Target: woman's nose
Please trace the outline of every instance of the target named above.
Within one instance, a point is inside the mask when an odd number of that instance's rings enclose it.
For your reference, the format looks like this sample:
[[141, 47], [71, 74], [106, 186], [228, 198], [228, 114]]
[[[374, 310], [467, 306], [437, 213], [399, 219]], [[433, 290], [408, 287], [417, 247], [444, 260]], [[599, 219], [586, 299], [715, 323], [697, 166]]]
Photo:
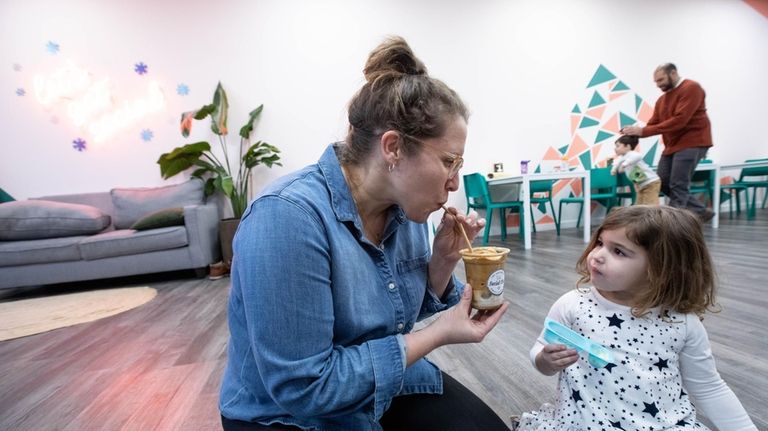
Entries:
[[451, 192], [457, 191], [459, 187], [459, 176], [458, 174], [451, 178], [449, 179], [447, 183], [447, 189]]

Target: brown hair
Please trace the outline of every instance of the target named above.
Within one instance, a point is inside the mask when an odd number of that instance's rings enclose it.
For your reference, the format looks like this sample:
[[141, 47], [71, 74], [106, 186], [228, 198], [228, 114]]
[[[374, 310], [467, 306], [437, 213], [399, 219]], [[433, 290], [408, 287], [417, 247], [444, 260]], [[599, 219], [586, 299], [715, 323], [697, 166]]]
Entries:
[[[349, 129], [340, 161], [345, 164], [358, 164], [370, 154], [376, 138], [389, 130], [394, 130], [415, 138], [433, 138], [442, 136], [453, 116], [459, 115], [466, 121], [468, 117], [468, 111], [464, 103], [456, 93], [440, 80], [428, 76], [426, 67], [414, 54], [405, 40], [400, 37], [390, 37], [371, 52], [364, 68], [364, 74], [367, 81], [350, 102], [348, 111]], [[403, 145], [403, 152], [413, 154], [414, 143], [409, 146], [407, 140]]]
[[634, 316], [642, 316], [654, 307], [660, 307], [662, 316], [666, 316], [668, 311], [675, 311], [681, 313], [695, 313], [700, 316], [706, 311], [717, 311], [715, 304], [715, 275], [711, 259], [703, 235], [700, 220], [688, 210], [664, 206], [636, 206], [618, 208], [607, 215], [604, 221], [594, 234], [590, 243], [578, 261], [576, 268], [581, 277], [576, 286], [589, 282], [588, 258], [602, 232], [624, 228], [627, 238], [647, 251], [648, 261], [647, 274], [650, 288], [639, 298], [632, 311]]
[[630, 146], [630, 147], [633, 151], [637, 146], [639, 142], [639, 138], [637, 136], [629, 135], [621, 135], [615, 142]]

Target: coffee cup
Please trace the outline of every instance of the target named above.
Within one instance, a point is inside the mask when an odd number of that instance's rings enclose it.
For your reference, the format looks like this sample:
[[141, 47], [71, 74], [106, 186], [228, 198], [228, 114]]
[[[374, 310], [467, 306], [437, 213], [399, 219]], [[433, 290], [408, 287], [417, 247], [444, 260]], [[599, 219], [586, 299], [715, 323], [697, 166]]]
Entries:
[[459, 250], [465, 266], [466, 280], [471, 286], [473, 291], [471, 307], [480, 310], [492, 310], [501, 306], [504, 300], [503, 295], [505, 280], [505, 273], [504, 268], [509, 249], [501, 247], [473, 247]]

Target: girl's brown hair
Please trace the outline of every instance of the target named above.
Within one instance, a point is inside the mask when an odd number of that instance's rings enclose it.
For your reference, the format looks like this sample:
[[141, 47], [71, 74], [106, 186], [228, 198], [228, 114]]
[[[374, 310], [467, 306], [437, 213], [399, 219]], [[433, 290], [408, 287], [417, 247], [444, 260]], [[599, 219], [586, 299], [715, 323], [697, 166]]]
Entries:
[[[368, 156], [373, 148], [375, 139], [388, 130], [394, 130], [415, 138], [435, 138], [443, 135], [450, 121], [457, 115], [468, 120], [468, 111], [464, 103], [456, 93], [441, 81], [428, 76], [426, 67], [414, 54], [405, 40], [400, 37], [390, 37], [371, 52], [364, 69], [364, 74], [367, 81], [350, 102], [348, 115], [349, 129], [340, 161], [345, 164], [359, 164]], [[407, 154], [413, 154], [416, 144], [410, 143], [406, 139], [403, 145], [403, 151]]]
[[624, 228], [627, 238], [643, 248], [647, 253], [648, 262], [647, 271], [649, 289], [643, 294], [633, 308], [633, 315], [640, 316], [646, 314], [651, 308], [660, 307], [661, 315], [665, 317], [670, 310], [682, 313], [695, 313], [700, 316], [707, 311], [717, 311], [715, 304], [715, 275], [710, 255], [703, 237], [701, 223], [695, 215], [687, 210], [664, 206], [637, 206], [618, 208], [608, 214], [604, 221], [594, 234], [589, 245], [579, 259], [576, 268], [581, 277], [577, 283], [577, 287], [591, 281], [588, 267], [588, 255], [595, 247], [598, 239], [603, 232]]

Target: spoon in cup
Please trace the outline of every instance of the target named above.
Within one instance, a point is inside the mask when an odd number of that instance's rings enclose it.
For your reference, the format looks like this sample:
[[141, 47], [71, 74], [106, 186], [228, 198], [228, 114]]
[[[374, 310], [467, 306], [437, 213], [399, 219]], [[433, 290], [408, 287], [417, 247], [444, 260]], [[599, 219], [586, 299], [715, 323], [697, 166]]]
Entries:
[[453, 212], [449, 211], [449, 209], [444, 205], [442, 205], [442, 207], [446, 213], [451, 214], [454, 218], [454, 219], [460, 230], [465, 240], [470, 251], [471, 252], [473, 252], [472, 246], [470, 241], [463, 226], [459, 221], [457, 215]]

